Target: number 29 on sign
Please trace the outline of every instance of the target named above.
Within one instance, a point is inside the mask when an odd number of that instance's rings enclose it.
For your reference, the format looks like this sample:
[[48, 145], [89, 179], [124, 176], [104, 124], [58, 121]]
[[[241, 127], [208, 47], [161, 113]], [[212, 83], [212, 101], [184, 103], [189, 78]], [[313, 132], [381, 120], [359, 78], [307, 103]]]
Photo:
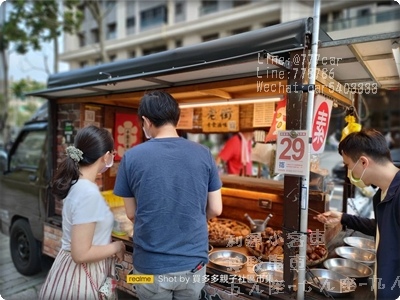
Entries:
[[308, 143], [307, 131], [303, 130], [295, 131], [292, 130], [288, 131], [277, 131], [277, 150], [275, 166], [275, 172], [280, 174], [295, 175], [305, 176], [307, 172], [307, 159], [308, 155], [306, 155], [308, 147], [307, 143]]

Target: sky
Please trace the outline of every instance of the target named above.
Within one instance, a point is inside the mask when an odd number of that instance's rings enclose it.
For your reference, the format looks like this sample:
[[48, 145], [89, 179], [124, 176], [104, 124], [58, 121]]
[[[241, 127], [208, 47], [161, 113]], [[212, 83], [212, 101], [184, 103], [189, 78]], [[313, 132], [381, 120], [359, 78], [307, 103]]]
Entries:
[[[30, 51], [24, 55], [19, 55], [12, 51], [12, 45], [9, 54], [9, 78], [13, 80], [20, 80], [28, 77], [34, 80], [46, 83], [49, 75], [45, 72], [45, 57], [48, 57], [47, 65], [51, 73], [53, 73], [53, 57], [54, 59], [53, 51], [53, 47], [51, 43], [42, 44], [42, 51]], [[59, 63], [59, 72], [66, 71], [68, 70], [68, 64], [64, 63]], [[62, 52], [63, 46], [63, 41], [60, 37], [60, 48]], [[1, 5], [4, 0], [0, 0], [0, 5]]]
[[[16, 81], [29, 77], [29, 78], [37, 81], [46, 83], [47, 81], [48, 75], [45, 70], [45, 57], [48, 57], [48, 67], [51, 73], [53, 73], [53, 46], [50, 44], [44, 44], [41, 51], [30, 51], [24, 55], [19, 55], [11, 51], [9, 54], [9, 77]], [[68, 64], [60, 63], [59, 66], [59, 72], [66, 71], [68, 70]]]

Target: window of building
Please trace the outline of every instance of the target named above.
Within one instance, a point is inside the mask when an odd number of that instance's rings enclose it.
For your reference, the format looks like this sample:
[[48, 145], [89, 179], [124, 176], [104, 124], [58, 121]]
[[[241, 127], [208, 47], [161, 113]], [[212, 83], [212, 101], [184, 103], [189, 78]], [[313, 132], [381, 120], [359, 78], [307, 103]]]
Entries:
[[96, 58], [95, 61], [95, 65], [99, 65], [103, 63], [102, 62], [101, 58]]
[[175, 48], [183, 47], [182, 46], [182, 40], [178, 39], [180, 40], [175, 40]]
[[99, 31], [96, 27], [95, 29], [92, 29], [91, 32], [91, 38], [93, 43], [98, 43], [99, 41]]
[[218, 39], [219, 37], [219, 33], [213, 33], [215, 34], [211, 34], [202, 36], [202, 42], [206, 42], [212, 40]]
[[133, 16], [128, 18], [127, 17], [126, 23], [126, 27], [129, 28], [135, 27], [135, 17]]
[[84, 47], [86, 45], [86, 41], [85, 34], [84, 32], [80, 32], [79, 34], [78, 32], [79, 45], [80, 47]]
[[151, 54], [160, 52], [168, 50], [167, 49], [167, 48], [164, 44], [163, 46], [153, 47], [154, 48], [143, 49], [143, 56]]
[[129, 58], [133, 58], [136, 57], [136, 51], [134, 50], [132, 51], [130, 51], [129, 54]]
[[108, 40], [113, 39], [117, 38], [116, 37], [116, 23], [112, 23], [107, 25], [107, 38]]
[[106, 8], [108, 9], [112, 9], [114, 6], [115, 8], [116, 2], [115, 0], [109, 0], [107, 1], [106, 2]]
[[329, 25], [328, 22], [328, 15], [327, 13], [325, 14], [321, 14], [320, 17], [320, 24], [321, 28], [322, 28], [326, 31], [330, 31]]
[[160, 6], [158, 6], [153, 8], [142, 11], [140, 14], [141, 19], [140, 20], [141, 28], [143, 28], [157, 26], [167, 23], [167, 15], [168, 17], [167, 7], [164, 5]]
[[380, 12], [379, 11], [376, 15], [376, 22], [378, 23], [383, 22], [387, 22], [393, 20], [400, 20], [400, 9], [389, 9], [391, 10], [387, 10]]
[[397, 5], [395, 1], [379, 1], [381, 2], [377, 2], [376, 4], [378, 7], [381, 6], [392, 6]]
[[252, 29], [249, 26], [247, 27], [238, 28], [231, 31], [232, 35], [234, 35], [250, 31]]
[[183, 9], [184, 7], [184, 3], [182, 2], [178, 2], [176, 3], [175, 4], [175, 15], [180, 15], [184, 13]]
[[204, 15], [218, 11], [218, 1], [201, 1], [200, 14], [200, 15]]
[[115, 61], [117, 56], [114, 54], [109, 56], [109, 61], [111, 62]]
[[233, 2], [233, 7], [236, 7], [244, 5], [251, 3], [251, 1], [249, 0], [245, 1], [247, 0], [238, 1], [240, 0], [235, 1], [235, 0]]
[[370, 8], [365, 8], [357, 11], [357, 26], [362, 26], [371, 24], [371, 12]]
[[88, 62], [86, 61], [81, 61], [79, 64], [81, 69], [82, 68], [86, 68], [84, 67], [88, 66]]

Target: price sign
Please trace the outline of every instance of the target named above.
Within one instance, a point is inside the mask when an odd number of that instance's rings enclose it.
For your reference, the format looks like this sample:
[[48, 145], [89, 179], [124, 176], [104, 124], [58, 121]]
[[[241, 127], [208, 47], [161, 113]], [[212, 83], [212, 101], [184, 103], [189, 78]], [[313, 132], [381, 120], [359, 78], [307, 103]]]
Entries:
[[313, 120], [312, 135], [312, 141], [311, 154], [317, 154], [321, 153], [324, 151], [329, 125], [332, 107], [332, 101], [319, 94], [315, 97], [314, 110]]
[[307, 147], [308, 139], [306, 130], [302, 130], [296, 131], [291, 130], [289, 131], [277, 131], [277, 149], [275, 165], [275, 173], [304, 176], [307, 174], [306, 169], [308, 163], [307, 160], [308, 155], [307, 151]]

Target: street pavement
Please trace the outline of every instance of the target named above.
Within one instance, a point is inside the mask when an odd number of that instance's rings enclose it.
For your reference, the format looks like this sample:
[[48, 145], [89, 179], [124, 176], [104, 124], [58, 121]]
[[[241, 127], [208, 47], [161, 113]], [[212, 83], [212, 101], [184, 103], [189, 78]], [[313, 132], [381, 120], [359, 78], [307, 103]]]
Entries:
[[51, 266], [52, 260], [46, 256], [43, 260], [42, 269], [40, 273], [33, 276], [26, 276], [19, 274], [12, 262], [9, 247], [9, 237], [1, 233], [0, 234], [0, 295], [1, 295], [0, 299], [10, 300], [33, 299], [38, 299], [38, 294], [42, 285]]
[[[0, 234], [0, 300], [23, 300], [27, 299], [34, 300], [38, 299], [40, 289], [44, 282], [54, 260], [54, 259], [43, 255], [42, 264], [42, 271], [36, 275], [28, 276], [21, 275], [15, 268], [12, 262], [9, 247], [9, 237], [1, 233]], [[123, 300], [128, 299], [132, 300], [137, 299], [121, 291], [118, 291], [118, 299]]]

